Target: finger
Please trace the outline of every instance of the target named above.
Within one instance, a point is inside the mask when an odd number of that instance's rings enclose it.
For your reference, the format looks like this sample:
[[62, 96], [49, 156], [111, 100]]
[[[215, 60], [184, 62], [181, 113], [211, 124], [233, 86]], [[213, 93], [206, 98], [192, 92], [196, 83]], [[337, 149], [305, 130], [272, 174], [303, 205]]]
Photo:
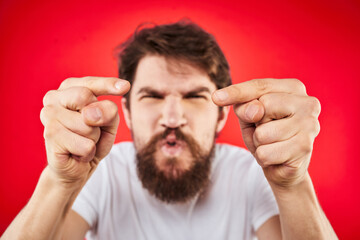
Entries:
[[254, 132], [256, 128], [254, 124], [253, 125], [247, 126], [245, 127], [241, 126], [241, 130], [243, 139], [246, 146], [249, 151], [253, 154], [255, 153], [256, 149], [256, 147], [254, 143], [253, 136]]
[[100, 139], [96, 145], [97, 150], [95, 155], [95, 159], [99, 159], [100, 160], [104, 158], [110, 151], [114, 143], [116, 135], [110, 132], [106, 131], [101, 131], [101, 135]]
[[263, 95], [271, 92], [276, 93], [282, 92], [285, 93], [291, 93], [299, 95], [306, 95], [305, 86], [299, 80], [295, 79], [272, 79], [269, 78], [265, 79], [256, 79], [233, 85], [227, 87], [216, 91], [212, 94], [212, 98], [215, 104], [222, 106], [245, 103], [255, 99], [259, 98]]
[[289, 94], [287, 93], [269, 93], [259, 98], [259, 100], [263, 105], [265, 109], [265, 113], [263, 118], [260, 123], [265, 123], [274, 120], [292, 117], [300, 108], [301, 110], [302, 102], [307, 97]]
[[241, 124], [245, 125], [248, 123], [255, 123], [260, 121], [264, 117], [265, 111], [263, 104], [258, 100], [253, 100], [250, 102], [242, 104], [238, 104], [234, 106], [234, 111], [237, 116], [239, 119]]
[[67, 131], [62, 133], [63, 136], [57, 139], [57, 143], [61, 150], [61, 152], [66, 151], [69, 153], [70, 157], [82, 162], [90, 162], [94, 158], [96, 151], [96, 143], [90, 139], [81, 136], [70, 131]]
[[253, 136], [253, 141], [256, 148], [261, 145], [265, 145], [273, 143], [287, 140], [293, 137], [300, 132], [302, 125], [302, 120], [295, 117], [288, 119], [283, 119], [271, 121], [264, 124], [258, 125], [255, 130]]
[[92, 126], [102, 127], [102, 129], [104, 129], [108, 128], [112, 133], [116, 133], [116, 132], [112, 130], [112, 126], [118, 122], [119, 118], [118, 113], [118, 109], [117, 105], [113, 102], [109, 100], [104, 100], [102, 101], [98, 101], [88, 105], [87, 106], [83, 108], [81, 113], [84, 121], [87, 125]]
[[72, 87], [61, 90], [54, 90], [50, 91], [44, 96], [43, 101], [44, 106], [56, 105], [60, 105], [65, 108], [76, 111], [80, 111], [83, 107], [98, 100], [91, 90], [85, 87], [78, 87], [74, 86], [76, 87]]
[[257, 122], [261, 120], [264, 114], [264, 109], [262, 105], [262, 103], [257, 100], [254, 100], [250, 102], [245, 104], [239, 104], [234, 106], [234, 111], [235, 113], [238, 117], [245, 145], [251, 153], [254, 153], [256, 149], [254, 145], [253, 139], [253, 135], [256, 128], [256, 126], [255, 122]]
[[314, 139], [304, 134], [298, 134], [293, 137], [287, 140], [264, 145], [260, 145], [256, 150], [254, 155], [258, 162], [260, 166], [265, 167], [286, 163], [287, 167], [295, 167], [293, 168], [300, 167], [294, 161], [298, 159], [311, 153]]
[[57, 121], [66, 128], [72, 132], [73, 132], [87, 138], [92, 139], [95, 143], [99, 140], [100, 136], [100, 127], [92, 127], [86, 124], [83, 119], [81, 113], [74, 111], [69, 110], [61, 107], [57, 107], [53, 105], [48, 105], [50, 106], [45, 106], [42, 110], [41, 116], [43, 124], [45, 125], [51, 120]]
[[102, 101], [91, 104], [83, 109], [82, 113], [85, 123], [91, 126], [101, 126], [101, 135], [97, 145], [96, 159], [101, 159], [106, 156], [109, 152], [115, 140], [118, 124], [119, 126], [119, 118], [117, 106], [116, 104], [107, 100]]
[[66, 155], [70, 157], [73, 156], [79, 161], [88, 162], [94, 158], [96, 150], [96, 146], [95, 142], [91, 139], [81, 136], [73, 132], [66, 128], [57, 121], [50, 121], [46, 126], [44, 130], [44, 137], [46, 140], [47, 153], [53, 153], [59, 157]]
[[263, 105], [265, 109], [265, 114], [263, 118], [259, 123], [265, 123], [274, 120], [285, 118], [290, 118], [295, 115], [299, 115], [303, 118], [311, 117], [316, 119], [320, 113], [320, 103], [316, 98], [308, 96], [303, 96], [295, 95], [284, 93], [270, 93], [262, 96], [259, 100]]
[[58, 90], [63, 90], [72, 87], [85, 87], [91, 90], [95, 96], [106, 95], [122, 95], [129, 91], [130, 87], [130, 83], [127, 81], [122, 79], [111, 77], [85, 77], [81, 78], [69, 78], [63, 81], [60, 86]]

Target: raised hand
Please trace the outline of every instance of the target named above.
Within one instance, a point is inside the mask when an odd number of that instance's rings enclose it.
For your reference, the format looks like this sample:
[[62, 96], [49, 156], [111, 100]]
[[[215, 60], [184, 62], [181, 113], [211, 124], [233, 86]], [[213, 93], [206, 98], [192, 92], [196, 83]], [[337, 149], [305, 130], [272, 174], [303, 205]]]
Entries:
[[301, 181], [305, 177], [310, 160], [313, 147], [313, 143], [320, 130], [318, 119], [320, 112], [320, 106], [319, 102], [315, 97], [311, 97], [307, 95], [304, 85], [298, 79], [256, 79], [227, 87], [217, 91], [213, 95], [213, 100], [218, 106], [234, 105], [234, 110], [240, 122], [244, 141], [249, 150], [254, 156], [262, 167], [269, 182], [284, 187], [291, 186]]
[[114, 142], [119, 121], [118, 110], [116, 104], [109, 100], [99, 101], [96, 98], [101, 95], [123, 95], [130, 89], [130, 85], [127, 81], [116, 78], [94, 77], [85, 77], [83, 78], [70, 78], [63, 81], [58, 90], [49, 91], [45, 96], [43, 100], [44, 107], [41, 112], [40, 117], [44, 127], [44, 134], [48, 163], [50, 169], [54, 173], [61, 183], [70, 184], [81, 187], [94, 171], [100, 160], [108, 154]]

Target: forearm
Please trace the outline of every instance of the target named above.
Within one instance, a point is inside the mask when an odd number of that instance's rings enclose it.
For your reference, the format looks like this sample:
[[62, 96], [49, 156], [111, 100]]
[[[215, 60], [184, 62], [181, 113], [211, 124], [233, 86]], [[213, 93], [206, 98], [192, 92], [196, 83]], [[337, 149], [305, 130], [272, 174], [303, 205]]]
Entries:
[[317, 240], [322, 239], [330, 240], [334, 239], [338, 239], [323, 211], [317, 199], [310, 176], [307, 172], [305, 179], [300, 183], [298, 185], [291, 188], [282, 188], [270, 183], [276, 199], [279, 208], [282, 233], [284, 239], [304, 239], [308, 240], [315, 239]]
[[55, 233], [60, 233], [59, 229], [63, 224], [67, 213], [70, 209], [72, 204], [75, 199], [78, 192], [79, 192], [79, 188], [68, 188], [58, 183], [48, 168], [45, 168], [40, 177], [39, 181], [33, 194], [27, 205], [24, 208], [13, 221], [2, 237], [3, 240], [8, 239], [58, 239], [60, 236], [54, 236]]

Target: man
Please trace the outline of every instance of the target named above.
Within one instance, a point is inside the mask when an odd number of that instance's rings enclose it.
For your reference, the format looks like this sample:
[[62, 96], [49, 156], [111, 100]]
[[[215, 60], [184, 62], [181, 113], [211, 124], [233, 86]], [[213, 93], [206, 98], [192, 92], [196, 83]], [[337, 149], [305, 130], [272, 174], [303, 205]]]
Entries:
[[[44, 98], [44, 107], [41, 113], [41, 120], [45, 127], [44, 133], [48, 161], [33, 195], [26, 207], [22, 210], [4, 234], [3, 239], [83, 239], [86, 233], [88, 239], [251, 239], [256, 236], [261, 239], [337, 239], [318, 202], [307, 170], [311, 156], [313, 141], [319, 131], [318, 116], [321, 110], [317, 98], [307, 96], [303, 83], [294, 79], [257, 79], [231, 86], [228, 63], [213, 37], [194, 24], [181, 22], [141, 29], [121, 46], [119, 76], [123, 79], [94, 77], [66, 79], [57, 90], [48, 92]], [[239, 119], [244, 140], [250, 152], [232, 146], [215, 144], [216, 137], [224, 126], [231, 104]], [[98, 101], [96, 96], [109, 95], [125, 95], [122, 102], [126, 123], [132, 133], [134, 143], [121, 143], [113, 146], [119, 120], [115, 104], [110, 101]]]

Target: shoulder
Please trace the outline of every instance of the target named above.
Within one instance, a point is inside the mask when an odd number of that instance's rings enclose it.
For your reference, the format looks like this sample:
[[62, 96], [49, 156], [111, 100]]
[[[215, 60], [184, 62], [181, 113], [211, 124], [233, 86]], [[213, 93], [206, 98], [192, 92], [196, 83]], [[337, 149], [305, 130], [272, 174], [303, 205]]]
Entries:
[[215, 146], [216, 157], [225, 157], [229, 158], [236, 157], [248, 157], [252, 156], [250, 152], [244, 148], [232, 145], [223, 143], [217, 143]]
[[249, 151], [243, 148], [237, 146], [226, 144], [216, 144], [215, 149], [215, 153], [214, 160], [215, 164], [219, 162], [227, 164], [231, 164], [232, 166], [237, 165], [251, 165], [256, 161], [252, 155]]
[[117, 176], [124, 176], [128, 174], [133, 174], [135, 171], [135, 155], [136, 155], [134, 146], [132, 142], [122, 142], [120, 143], [114, 144], [110, 152], [99, 164], [96, 170], [90, 178], [89, 181], [95, 181], [98, 185], [101, 181], [103, 182], [116, 181]]
[[216, 144], [215, 150], [215, 154], [213, 164], [213, 172], [217, 172], [221, 173], [222, 172], [227, 175], [234, 172], [233, 177], [242, 179], [247, 178], [253, 180], [257, 178], [263, 178], [263, 172], [261, 168], [257, 163], [256, 159], [253, 156], [249, 151], [245, 149], [240, 147], [227, 144]]
[[108, 157], [115, 158], [113, 157], [121, 159], [132, 157], [135, 156], [135, 150], [133, 142], [122, 142], [114, 144], [110, 152], [106, 158], [110, 158]]
[[102, 165], [106, 165], [110, 166], [119, 164], [121, 165], [125, 165], [132, 164], [135, 160], [136, 152], [134, 146], [132, 142], [122, 142], [114, 144], [110, 152], [101, 162], [99, 166]]
[[110, 211], [108, 206], [112, 206], [109, 201], [115, 199], [118, 201], [118, 196], [124, 196], [129, 179], [133, 179], [129, 176], [135, 175], [135, 170], [130, 167], [134, 165], [135, 154], [134, 145], [130, 142], [121, 142], [113, 146], [110, 152], [99, 164], [97, 168], [88, 180], [77, 197], [72, 207], [72, 209], [86, 221], [91, 228], [95, 228], [98, 223], [100, 215], [100, 211]]

